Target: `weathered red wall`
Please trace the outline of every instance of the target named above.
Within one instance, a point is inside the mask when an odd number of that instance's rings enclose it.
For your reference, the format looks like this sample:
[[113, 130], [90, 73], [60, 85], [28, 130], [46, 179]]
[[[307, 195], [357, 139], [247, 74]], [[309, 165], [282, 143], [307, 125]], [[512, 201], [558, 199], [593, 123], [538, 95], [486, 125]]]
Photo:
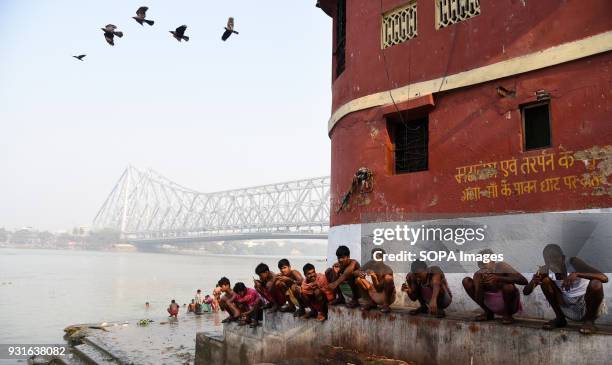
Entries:
[[[384, 50], [391, 82], [387, 80], [380, 44], [381, 13], [406, 3], [406, 0], [383, 0], [381, 9], [381, 0], [347, 0], [347, 24], [346, 69], [333, 83], [333, 111], [345, 103], [359, 97], [420, 81], [428, 80], [490, 64], [551, 47], [558, 44], [581, 39], [612, 29], [612, 0], [481, 0], [481, 15], [442, 29], [435, 29], [435, 0], [417, 0], [418, 21], [418, 36], [408, 41]], [[322, 6], [333, 11], [335, 0], [322, 0]]]
[[[453, 215], [553, 211], [607, 207], [612, 206], [612, 64], [612, 52], [602, 54], [504, 79], [428, 96], [436, 105], [429, 111], [429, 171], [394, 175], [392, 147], [384, 114], [389, 112], [389, 106], [372, 108], [352, 113], [342, 118], [330, 133], [332, 148], [332, 202], [331, 225], [401, 219], [414, 213], [448, 214]], [[435, 28], [434, 0], [418, 0], [418, 37], [384, 50], [391, 83], [387, 77], [380, 47], [380, 14], [406, 2], [399, 0], [383, 0], [382, 8], [379, 0], [348, 0], [347, 5], [347, 31], [346, 70], [333, 83], [333, 110], [356, 98], [420, 81], [429, 80], [501, 61], [612, 30], [612, 0], [509, 0], [481, 1], [481, 15], [439, 30]], [[535, 101], [535, 91], [543, 89], [551, 93], [552, 148], [523, 152], [521, 105]], [[520, 167], [523, 158], [553, 152], [556, 170], [543, 172], [504, 177], [498, 167], [497, 176], [469, 182], [456, 182], [457, 167], [516, 158]], [[494, 197], [479, 194], [478, 199], [462, 199], [466, 188], [508, 183], [537, 180], [537, 192]], [[374, 171], [374, 188], [371, 193], [354, 195], [347, 209], [337, 212], [342, 195], [349, 189], [353, 175], [362, 165]], [[561, 185], [558, 191], [543, 192], [539, 189], [544, 179], [557, 177]], [[558, 165], [562, 151], [570, 151], [575, 160], [574, 165], [567, 169]], [[515, 97], [500, 97], [495, 90], [498, 85], [517, 92]], [[321, 0], [322, 9], [334, 16], [334, 0]], [[565, 176], [576, 176], [576, 189], [562, 183]], [[588, 163], [577, 160], [595, 158]]]
[[[390, 220], [407, 213], [501, 213], [569, 210], [612, 206], [612, 190], [609, 176], [612, 171], [612, 154], [609, 148], [600, 154], [595, 162], [588, 166], [576, 159], [573, 167], [566, 169], [556, 164], [556, 170], [544, 173], [510, 176], [505, 181], [511, 184], [518, 181], [537, 179], [539, 184], [543, 178], [590, 174], [605, 176], [596, 186], [584, 188], [579, 182], [575, 190], [566, 189], [561, 179], [561, 190], [552, 192], [543, 192], [494, 198], [481, 197], [478, 201], [462, 201], [463, 189], [472, 186], [484, 186], [491, 182], [501, 183], [501, 176], [471, 183], [458, 183], [455, 179], [456, 167], [516, 158], [520, 166], [523, 157], [555, 152], [556, 163], [562, 150], [579, 152], [576, 158], [589, 155], [581, 151], [612, 144], [612, 53], [608, 53], [554, 67], [435, 96], [435, 107], [429, 115], [429, 171], [393, 175], [390, 143], [382, 108], [374, 108], [350, 114], [341, 120], [332, 132], [332, 211], [331, 224], [335, 225], [375, 220]], [[523, 152], [522, 127], [519, 105], [535, 100], [534, 92], [541, 89], [551, 92], [551, 123], [553, 148]], [[347, 211], [336, 213], [340, 199], [350, 186], [353, 174], [362, 165], [374, 171], [374, 189], [372, 193], [354, 196]], [[517, 91], [515, 98], [502, 98], [495, 93], [498, 85]]]

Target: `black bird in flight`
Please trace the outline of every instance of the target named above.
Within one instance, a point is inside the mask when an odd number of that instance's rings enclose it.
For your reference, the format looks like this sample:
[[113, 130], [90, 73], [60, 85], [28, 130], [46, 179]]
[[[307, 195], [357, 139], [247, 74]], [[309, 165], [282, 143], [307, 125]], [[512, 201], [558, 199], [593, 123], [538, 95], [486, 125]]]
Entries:
[[123, 32], [119, 31], [116, 31], [117, 27], [116, 26], [112, 24], [108, 24], [105, 28], [101, 28], [104, 32], [104, 36], [107, 42], [112, 46], [114, 46], [114, 36], [116, 36], [120, 38], [123, 37]]
[[135, 19], [141, 26], [145, 22], [151, 26], [154, 24], [154, 20], [146, 20], [146, 12], [149, 8], [144, 6], [139, 8], [136, 12], [137, 16], [131, 18]]
[[229, 17], [227, 24], [226, 28], [225, 26], [225, 31], [222, 36], [222, 40], [225, 41], [233, 34], [231, 33], [239, 34], [238, 32], [234, 30], [234, 19], [233, 17]]
[[83, 58], [87, 56], [84, 54], [76, 56], [71, 56], [81, 61], [83, 61]]
[[184, 35], [185, 31], [186, 31], [187, 27], [186, 25], [183, 25], [179, 27], [174, 31], [169, 31], [173, 36], [176, 39], [180, 42], [181, 40], [189, 41], [189, 37]]

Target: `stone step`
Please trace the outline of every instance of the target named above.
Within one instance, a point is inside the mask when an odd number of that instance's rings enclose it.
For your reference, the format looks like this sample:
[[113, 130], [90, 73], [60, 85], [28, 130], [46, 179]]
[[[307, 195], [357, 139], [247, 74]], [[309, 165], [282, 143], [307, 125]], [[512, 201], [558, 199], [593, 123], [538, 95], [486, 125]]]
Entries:
[[75, 354], [86, 364], [91, 365], [111, 365], [122, 364], [105, 351], [100, 349], [96, 346], [89, 343], [83, 343], [83, 344], [75, 346], [74, 349]]
[[71, 349], [67, 356], [57, 357], [53, 359], [54, 360], [49, 363], [49, 365], [89, 365], [89, 363], [82, 359], [74, 350], [75, 349]]
[[75, 353], [73, 348], [69, 348], [66, 353], [62, 356], [43, 356], [32, 358], [27, 361], [28, 365], [90, 365], [91, 363], [87, 362], [80, 357], [77, 353]]

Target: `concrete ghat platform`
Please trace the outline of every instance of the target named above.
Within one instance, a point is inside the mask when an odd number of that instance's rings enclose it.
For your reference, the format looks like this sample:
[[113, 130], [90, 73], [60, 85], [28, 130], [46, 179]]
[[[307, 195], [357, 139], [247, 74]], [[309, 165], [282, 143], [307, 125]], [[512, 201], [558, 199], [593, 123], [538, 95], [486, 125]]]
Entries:
[[425, 316], [410, 316], [405, 309], [395, 309], [392, 313], [385, 315], [377, 311], [365, 312], [344, 307], [335, 307], [330, 310], [329, 320], [321, 324], [313, 320], [301, 320], [284, 313], [266, 314], [262, 327], [254, 329], [238, 326], [234, 323], [224, 326], [223, 336], [198, 333], [196, 339], [196, 353], [195, 364], [220, 364], [237, 365], [265, 363], [286, 363], [288, 359], [314, 357], [326, 346], [330, 345], [425, 365], [433, 364], [442, 365], [536, 364], [540, 365], [583, 364], [612, 364], [612, 328], [608, 326], [598, 326], [599, 332], [589, 336], [581, 335], [576, 324], [563, 329], [548, 331], [540, 329], [544, 321], [520, 319], [514, 325], [504, 326], [498, 320], [489, 322], [476, 322], [472, 320], [473, 314], [449, 314], [444, 320]]

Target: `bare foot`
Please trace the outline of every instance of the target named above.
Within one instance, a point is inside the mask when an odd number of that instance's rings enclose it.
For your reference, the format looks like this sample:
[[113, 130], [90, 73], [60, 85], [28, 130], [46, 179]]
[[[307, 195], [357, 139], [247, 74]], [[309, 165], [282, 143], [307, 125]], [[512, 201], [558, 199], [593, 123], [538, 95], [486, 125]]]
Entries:
[[365, 312], [365, 311], [369, 311], [370, 310], [376, 308], [376, 305], [372, 304], [366, 304], [362, 306], [361, 305], [361, 310]]
[[489, 321], [494, 319], [494, 314], [491, 312], [485, 312], [475, 317], [474, 321]]
[[227, 317], [220, 322], [223, 323], [227, 323], [231, 322], [235, 320], [233, 317], [229, 316]]
[[304, 319], [308, 319], [316, 317], [319, 314], [315, 311], [312, 310], [304, 314], [301, 318]]
[[595, 332], [596, 329], [594, 325], [593, 321], [585, 321], [584, 323], [579, 330], [580, 333], [585, 335], [589, 335]]
[[285, 305], [280, 308], [280, 312], [287, 313], [291, 313], [295, 312], [296, 309], [294, 305]]
[[429, 312], [428, 311], [428, 309], [426, 306], [422, 306], [416, 309], [410, 310], [409, 313], [411, 315], [416, 315]]
[[562, 319], [556, 319], [549, 321], [548, 322], [544, 324], [542, 328], [545, 330], [550, 330], [567, 326], [567, 322], [565, 318], [560, 318]]

